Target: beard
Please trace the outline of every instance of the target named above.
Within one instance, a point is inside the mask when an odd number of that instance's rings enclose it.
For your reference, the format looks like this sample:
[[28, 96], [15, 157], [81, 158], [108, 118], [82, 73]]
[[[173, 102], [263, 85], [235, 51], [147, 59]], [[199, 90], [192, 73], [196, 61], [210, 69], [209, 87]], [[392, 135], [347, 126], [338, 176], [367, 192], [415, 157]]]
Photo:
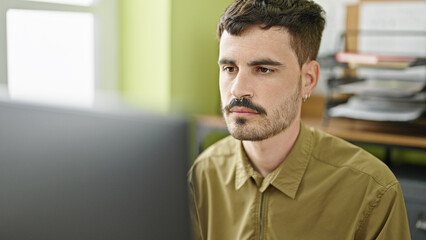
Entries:
[[[301, 100], [300, 94], [301, 90], [301, 79], [299, 79], [296, 91], [292, 94], [284, 98], [276, 108], [266, 111], [263, 107], [252, 102], [250, 99], [244, 98], [240, 100], [233, 99], [230, 104], [223, 108], [223, 113], [227, 126], [228, 130], [233, 137], [239, 140], [254, 141], [261, 141], [276, 135], [286, 130], [292, 123], [297, 116]], [[235, 106], [243, 106], [257, 111], [260, 115], [249, 118], [239, 117], [235, 119], [230, 116], [230, 109]]]

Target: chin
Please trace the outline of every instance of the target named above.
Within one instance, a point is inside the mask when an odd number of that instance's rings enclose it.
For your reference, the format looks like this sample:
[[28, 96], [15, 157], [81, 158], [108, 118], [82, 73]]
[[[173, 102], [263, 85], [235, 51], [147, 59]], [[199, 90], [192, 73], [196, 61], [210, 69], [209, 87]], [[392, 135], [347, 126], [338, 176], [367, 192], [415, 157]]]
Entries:
[[228, 130], [232, 136], [236, 139], [243, 141], [261, 141], [266, 139], [274, 135], [275, 134], [268, 134], [268, 132], [265, 132], [265, 129], [259, 129], [259, 127], [255, 127], [251, 126], [245, 120], [243, 124], [241, 120], [237, 120], [232, 122], [231, 127], [228, 123]]
[[277, 122], [265, 121], [251, 121], [245, 118], [231, 119], [226, 119], [227, 125], [228, 130], [233, 137], [239, 140], [246, 141], [262, 141], [277, 135], [287, 130], [294, 121], [296, 119], [292, 118], [290, 122], [289, 120]]

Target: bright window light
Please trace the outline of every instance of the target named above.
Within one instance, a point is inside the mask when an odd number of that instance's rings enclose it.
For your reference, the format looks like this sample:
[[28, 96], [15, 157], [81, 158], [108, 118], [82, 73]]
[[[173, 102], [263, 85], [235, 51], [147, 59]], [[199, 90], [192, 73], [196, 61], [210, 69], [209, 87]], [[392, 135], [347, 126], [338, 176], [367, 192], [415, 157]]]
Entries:
[[7, 46], [8, 68], [8, 85], [10, 97], [15, 99], [71, 105], [88, 106], [93, 102], [94, 94], [94, 19], [92, 13], [83, 13], [25, 10], [10, 9], [7, 13]]
[[42, 2], [57, 3], [61, 4], [76, 5], [85, 6], [89, 6], [93, 4], [94, 0], [28, 0], [26, 1]]

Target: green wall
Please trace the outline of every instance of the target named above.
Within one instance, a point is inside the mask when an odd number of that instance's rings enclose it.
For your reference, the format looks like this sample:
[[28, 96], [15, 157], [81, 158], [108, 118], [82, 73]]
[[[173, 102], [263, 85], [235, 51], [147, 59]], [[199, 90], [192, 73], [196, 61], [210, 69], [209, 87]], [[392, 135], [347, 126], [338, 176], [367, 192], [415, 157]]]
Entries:
[[154, 1], [142, 0], [126, 0], [120, 2], [120, 48], [121, 54], [120, 65], [120, 75], [121, 89], [124, 96], [142, 107], [159, 112], [176, 112], [188, 114], [216, 114], [219, 110], [218, 69], [217, 65], [218, 45], [215, 35], [217, 21], [231, 0], [158, 0]]
[[171, 73], [170, 64], [170, 20], [171, 18], [170, 13], [171, 5], [169, 0], [144, 1], [138, 0], [127, 0], [123, 1], [119, 1], [120, 6], [120, 50], [121, 54], [120, 65], [120, 86], [123, 93], [129, 100], [145, 108], [161, 112], [166, 112], [169, 108], [171, 87], [170, 78]]
[[220, 17], [231, 0], [173, 0], [172, 7], [172, 90], [173, 100], [172, 105], [174, 109], [185, 112], [194, 113], [211, 114], [218, 113], [220, 104], [218, 83], [219, 73], [217, 64], [218, 56], [218, 43], [216, 37], [216, 29], [218, 21]]

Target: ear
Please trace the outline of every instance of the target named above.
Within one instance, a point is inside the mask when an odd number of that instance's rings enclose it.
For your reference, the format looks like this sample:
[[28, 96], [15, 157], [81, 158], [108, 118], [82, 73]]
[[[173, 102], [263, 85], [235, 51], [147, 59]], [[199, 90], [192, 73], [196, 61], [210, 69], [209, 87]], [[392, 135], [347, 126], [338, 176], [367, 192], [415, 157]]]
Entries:
[[301, 73], [302, 75], [302, 96], [303, 98], [308, 97], [311, 95], [315, 88], [318, 82], [320, 71], [320, 67], [318, 62], [314, 60], [308, 60], [302, 67]]

